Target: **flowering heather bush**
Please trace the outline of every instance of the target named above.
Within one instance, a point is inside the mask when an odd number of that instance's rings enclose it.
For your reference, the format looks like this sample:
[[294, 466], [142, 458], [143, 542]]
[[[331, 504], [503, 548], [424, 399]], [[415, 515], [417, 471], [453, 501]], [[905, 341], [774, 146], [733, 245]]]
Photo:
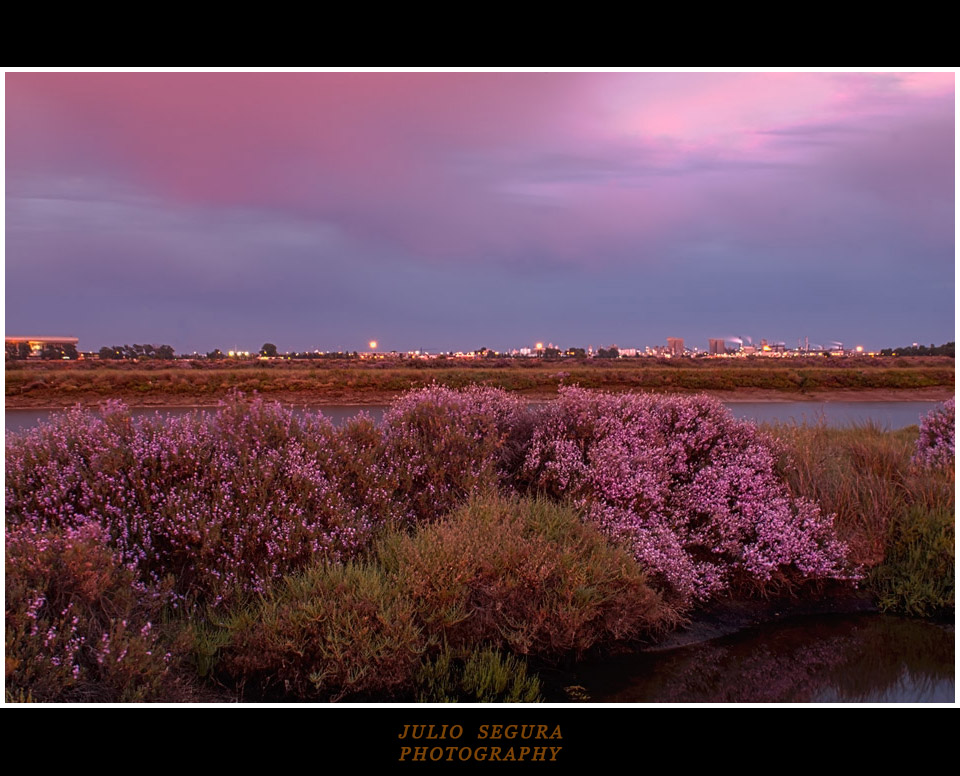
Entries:
[[922, 466], [937, 467], [948, 467], [954, 465], [955, 455], [955, 400], [951, 399], [926, 415], [921, 422], [919, 437], [914, 458], [914, 462]]
[[394, 403], [383, 419], [383, 432], [387, 458], [397, 485], [397, 495], [410, 521], [434, 521], [446, 514], [472, 494], [498, 488], [502, 475], [522, 461], [525, 436], [529, 436], [528, 415], [524, 401], [498, 389], [474, 386], [459, 391], [436, 385], [407, 393]]
[[844, 578], [846, 547], [835, 537], [831, 516], [823, 515], [814, 503], [791, 497], [775, 470], [776, 454], [772, 444], [754, 425], [734, 420], [718, 401], [703, 397], [592, 393], [576, 388], [561, 388], [558, 400], [543, 408], [522, 471], [527, 485], [554, 496], [571, 498], [609, 537], [630, 543], [637, 559], [684, 604], [707, 599], [736, 581], [751, 579], [764, 582], [783, 575]]
[[562, 389], [558, 400], [537, 412], [501, 390], [474, 386], [458, 391], [436, 385], [404, 395], [386, 414], [380, 428], [364, 416], [337, 428], [319, 414], [299, 417], [277, 405], [233, 395], [217, 413], [134, 421], [121, 403], [106, 403], [100, 416], [75, 410], [24, 435], [7, 435], [7, 529], [24, 526], [40, 532], [98, 525], [145, 595], [164, 589], [177, 605], [218, 604], [242, 594], [265, 592], [270, 582], [322, 558], [339, 562], [361, 555], [381, 528], [392, 524], [437, 521], [472, 495], [518, 483], [572, 500], [613, 539], [630, 541], [637, 557], [683, 602], [706, 598], [742, 576], [765, 580], [788, 570], [804, 576], [842, 576], [845, 547], [835, 539], [830, 521], [810, 502], [791, 499], [773, 470], [774, 451], [753, 426], [735, 421], [716, 402], [701, 398], [593, 394], [577, 389]]
[[88, 523], [99, 525], [143, 586], [156, 587], [172, 576], [175, 599], [216, 604], [241, 592], [262, 592], [269, 581], [302, 567], [319, 554], [335, 560], [352, 557], [368, 545], [376, 527], [388, 519], [393, 508], [385, 472], [380, 465], [380, 440], [371, 421], [361, 418], [338, 430], [322, 416], [298, 418], [278, 405], [232, 397], [217, 413], [133, 422], [121, 403], [107, 404], [101, 417], [76, 410], [23, 436], [8, 436], [6, 498], [9, 525], [78, 528]]
[[157, 700], [176, 692], [170, 664], [171, 656], [160, 644], [155, 626], [159, 606], [144, 602], [136, 589], [135, 576], [105, 544], [102, 528], [91, 524], [75, 528], [57, 528], [39, 531], [29, 526], [16, 527], [6, 533], [6, 605], [5, 616], [7, 694], [40, 701], [124, 701]]

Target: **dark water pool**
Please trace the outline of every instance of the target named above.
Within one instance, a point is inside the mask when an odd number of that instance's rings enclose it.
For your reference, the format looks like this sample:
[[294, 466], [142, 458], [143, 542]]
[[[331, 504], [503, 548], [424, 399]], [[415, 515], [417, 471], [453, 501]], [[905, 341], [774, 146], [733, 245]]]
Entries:
[[571, 696], [586, 702], [645, 703], [954, 703], [955, 634], [954, 626], [890, 616], [860, 614], [798, 617], [782, 622], [750, 628], [735, 634], [688, 647], [609, 658], [578, 666], [569, 682], [580, 689], [568, 691], [567, 701]]

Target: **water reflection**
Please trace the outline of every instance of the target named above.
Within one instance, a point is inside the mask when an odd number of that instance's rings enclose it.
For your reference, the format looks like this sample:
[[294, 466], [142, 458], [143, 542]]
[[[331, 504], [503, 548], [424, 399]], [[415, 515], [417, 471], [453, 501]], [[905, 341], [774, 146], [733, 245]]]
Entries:
[[923, 621], [875, 615], [808, 617], [754, 628], [698, 645], [663, 652], [626, 656], [578, 667], [575, 682], [586, 688], [591, 702], [646, 703], [829, 702], [860, 703], [954, 702], [954, 629]]

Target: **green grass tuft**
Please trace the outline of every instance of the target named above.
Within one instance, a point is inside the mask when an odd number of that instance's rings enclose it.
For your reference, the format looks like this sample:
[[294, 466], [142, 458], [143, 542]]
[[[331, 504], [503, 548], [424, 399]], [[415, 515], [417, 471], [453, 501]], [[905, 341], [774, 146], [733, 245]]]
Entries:
[[870, 585], [876, 592], [880, 608], [885, 611], [917, 616], [933, 616], [947, 613], [954, 608], [955, 531], [953, 510], [941, 509], [927, 510], [920, 506], [916, 506], [894, 520], [891, 526], [887, 558], [870, 576]]
[[495, 650], [487, 648], [472, 651], [464, 658], [455, 658], [449, 650], [444, 650], [436, 658], [421, 665], [416, 677], [418, 689], [418, 702], [425, 703], [534, 703], [542, 701], [540, 680], [535, 676], [528, 676], [526, 662], [511, 655], [504, 655]]

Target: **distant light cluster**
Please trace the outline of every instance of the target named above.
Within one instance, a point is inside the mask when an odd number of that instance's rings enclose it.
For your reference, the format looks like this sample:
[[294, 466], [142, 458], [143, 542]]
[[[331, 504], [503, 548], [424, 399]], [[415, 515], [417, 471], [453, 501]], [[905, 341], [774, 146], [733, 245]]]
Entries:
[[[751, 338], [710, 338], [706, 349], [685, 347], [684, 338], [668, 337], [666, 344], [640, 347], [621, 347], [617, 345], [561, 348], [552, 342], [536, 341], [533, 345], [498, 351], [486, 348], [451, 351], [425, 349], [383, 351], [378, 340], [369, 340], [367, 351], [319, 350], [279, 353], [273, 345], [270, 351], [229, 350], [225, 353], [217, 349], [209, 353], [182, 354], [180, 358], [218, 358], [245, 359], [253, 357], [262, 360], [300, 358], [329, 358], [348, 357], [366, 359], [386, 359], [390, 358], [423, 359], [450, 358], [454, 359], [501, 358], [660, 358], [705, 357], [737, 358], [752, 356], [783, 357], [803, 357], [819, 355], [850, 356], [878, 356], [879, 352], [867, 351], [861, 344], [848, 349], [840, 342], [833, 342], [828, 346], [810, 343], [808, 339], [800, 340], [795, 348], [788, 348], [784, 342], [770, 342], [761, 338], [759, 345], [754, 345]], [[79, 340], [74, 337], [6, 337], [7, 357], [38, 358], [53, 344], [62, 349], [68, 345], [75, 348]], [[72, 358], [97, 358], [97, 352], [74, 352]]]

